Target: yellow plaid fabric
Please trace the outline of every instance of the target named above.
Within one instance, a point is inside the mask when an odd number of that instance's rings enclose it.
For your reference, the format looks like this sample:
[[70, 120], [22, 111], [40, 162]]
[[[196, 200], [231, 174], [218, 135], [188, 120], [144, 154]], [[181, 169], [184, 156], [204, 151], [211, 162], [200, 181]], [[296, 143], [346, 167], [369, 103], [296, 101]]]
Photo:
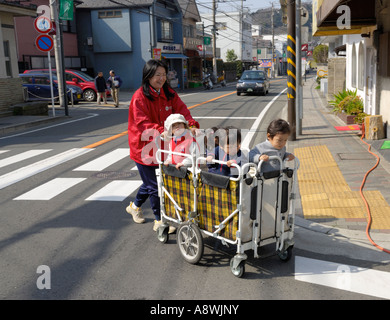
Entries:
[[[172, 176], [166, 174], [162, 174], [164, 186], [172, 197], [177, 203], [184, 211], [180, 212], [181, 219], [186, 222], [188, 214], [193, 210], [194, 202], [194, 187], [192, 181], [192, 173], [190, 173], [184, 178], [180, 178]], [[177, 219], [177, 217], [174, 204], [164, 192], [164, 199], [166, 215], [173, 218]]]
[[[198, 211], [199, 227], [204, 230], [211, 232], [213, 232], [217, 229], [214, 226], [218, 225], [232, 213], [237, 209], [238, 197], [238, 183], [235, 181], [230, 181], [228, 189], [224, 189], [204, 184], [200, 185], [198, 193]], [[235, 241], [236, 239], [236, 233], [238, 229], [238, 213], [226, 223], [226, 227], [219, 233], [220, 236]]]

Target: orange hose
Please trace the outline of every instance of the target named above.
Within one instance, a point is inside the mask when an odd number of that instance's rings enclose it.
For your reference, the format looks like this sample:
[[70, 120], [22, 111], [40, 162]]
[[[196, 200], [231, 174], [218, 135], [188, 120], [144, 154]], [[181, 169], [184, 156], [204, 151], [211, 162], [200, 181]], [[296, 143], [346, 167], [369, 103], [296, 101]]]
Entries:
[[370, 235], [370, 228], [372, 221], [371, 211], [370, 210], [369, 205], [363, 194], [363, 188], [367, 178], [370, 172], [372, 172], [379, 164], [380, 160], [379, 156], [372, 152], [371, 151], [371, 145], [366, 142], [363, 140], [365, 133], [364, 125], [363, 124], [362, 131], [362, 135], [360, 140], [368, 146], [368, 152], [377, 158], [377, 162], [376, 163], [369, 171], [367, 171], [363, 179], [362, 183], [360, 187], [360, 194], [365, 204], [367, 211], [368, 217], [368, 221], [366, 229], [366, 234], [370, 242], [377, 248], [382, 251], [390, 254], [390, 250], [384, 248], [375, 243], [372, 239]]

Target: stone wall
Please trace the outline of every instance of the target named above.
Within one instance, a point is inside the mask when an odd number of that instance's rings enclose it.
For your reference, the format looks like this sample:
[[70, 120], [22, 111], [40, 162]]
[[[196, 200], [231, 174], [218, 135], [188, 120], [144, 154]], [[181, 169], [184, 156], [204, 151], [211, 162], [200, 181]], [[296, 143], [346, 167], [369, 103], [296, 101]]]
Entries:
[[16, 104], [24, 102], [22, 82], [20, 78], [0, 78], [0, 114], [8, 112], [10, 106]]
[[328, 101], [331, 100], [335, 100], [333, 95], [338, 93], [346, 88], [346, 58], [330, 58], [328, 61], [328, 93], [327, 97]]

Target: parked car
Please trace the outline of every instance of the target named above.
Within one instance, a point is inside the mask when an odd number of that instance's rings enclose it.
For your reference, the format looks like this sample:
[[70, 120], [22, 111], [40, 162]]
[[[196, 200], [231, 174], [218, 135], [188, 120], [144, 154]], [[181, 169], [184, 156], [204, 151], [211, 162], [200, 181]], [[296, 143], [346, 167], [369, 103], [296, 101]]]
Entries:
[[243, 73], [236, 86], [238, 96], [242, 93], [252, 93], [256, 94], [260, 93], [264, 95], [269, 91], [270, 86], [270, 82], [266, 75], [265, 71], [255, 70], [245, 70]]
[[[82, 100], [90, 102], [95, 101], [97, 97], [97, 94], [94, 82], [94, 78], [83, 72], [78, 70], [66, 69], [65, 72], [65, 79], [67, 84], [77, 86], [81, 88], [83, 92]], [[30, 70], [27, 70], [23, 73], [34, 73], [38, 72], [45, 73], [49, 73], [49, 69], [34, 69]], [[110, 96], [110, 90], [106, 90], [107, 97]], [[55, 73], [56, 71], [54, 68], [53, 70]]]
[[[19, 75], [22, 80], [22, 85], [27, 88], [28, 92], [28, 100], [41, 100], [51, 102], [50, 73], [32, 73], [24, 74]], [[82, 99], [82, 95], [83, 93], [82, 89], [76, 86], [70, 85], [67, 84], [67, 90], [68, 100], [70, 104], [73, 94], [73, 103], [76, 104]], [[53, 74], [53, 94], [57, 103], [59, 101], [58, 80], [55, 74]]]

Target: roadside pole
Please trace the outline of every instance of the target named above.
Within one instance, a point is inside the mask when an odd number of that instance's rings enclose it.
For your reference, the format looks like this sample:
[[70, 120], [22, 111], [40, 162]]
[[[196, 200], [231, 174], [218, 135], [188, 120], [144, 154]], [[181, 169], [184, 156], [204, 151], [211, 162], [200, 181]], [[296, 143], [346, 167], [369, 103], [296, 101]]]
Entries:
[[56, 69], [58, 81], [59, 101], [61, 107], [64, 107], [65, 111], [65, 115], [67, 116], [69, 115], [68, 111], [68, 107], [66, 89], [66, 85], [64, 76], [63, 53], [63, 46], [61, 34], [62, 32], [62, 27], [59, 21], [58, 8], [58, 4], [57, 0], [50, 0], [50, 4], [51, 18], [54, 22], [56, 27], [56, 33], [57, 34], [53, 35], [54, 41], [55, 58], [56, 64]]
[[53, 86], [52, 68], [51, 63], [51, 56], [49, 51], [48, 53], [48, 65], [49, 69], [50, 85], [51, 93], [52, 109], [53, 117], [55, 117], [54, 97]]
[[289, 140], [294, 141], [296, 140], [296, 105], [295, 107], [296, 99], [296, 39], [295, 41], [296, 33], [296, 28], [295, 21], [296, 11], [295, 0], [287, 0], [287, 34], [287, 55], [288, 71], [287, 69], [288, 76], [287, 80], [288, 90], [287, 94], [288, 100], [288, 121], [292, 129], [292, 132], [290, 136]]
[[302, 135], [302, 129], [303, 99], [302, 76], [302, 53], [301, 48], [302, 44], [301, 29], [301, 0], [297, 0], [296, 11], [296, 61], [297, 71], [296, 76], [297, 100], [296, 107], [297, 105], [296, 112], [296, 130], [298, 135]]

